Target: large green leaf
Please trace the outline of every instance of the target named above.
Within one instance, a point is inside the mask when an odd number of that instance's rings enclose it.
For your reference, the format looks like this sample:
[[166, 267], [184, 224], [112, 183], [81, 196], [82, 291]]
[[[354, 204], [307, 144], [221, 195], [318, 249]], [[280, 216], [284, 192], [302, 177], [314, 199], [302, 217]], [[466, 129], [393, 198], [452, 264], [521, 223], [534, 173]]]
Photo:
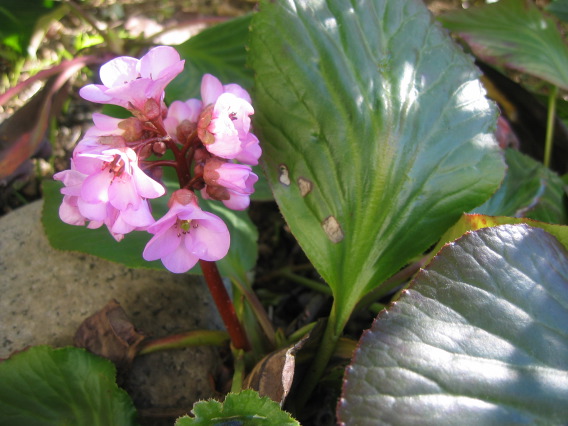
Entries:
[[559, 176], [540, 163], [516, 150], [508, 149], [506, 153], [506, 161], [508, 168], [506, 176], [499, 190], [488, 200], [482, 205], [477, 208], [472, 212], [495, 216], [500, 215], [530, 218], [551, 223], [566, 224], [568, 220], [568, 214], [566, 210], [566, 195], [563, 182]]
[[0, 425], [11, 426], [38, 426], [84, 425], [95, 426], [120, 426], [135, 425], [136, 411], [128, 395], [115, 384], [116, 371], [114, 365], [109, 361], [78, 348], [70, 347], [56, 349], [46, 346], [36, 346], [15, 355], [0, 364]]
[[250, 390], [245, 390], [239, 393], [229, 393], [226, 397], [223, 403], [215, 400], [201, 401], [195, 403], [192, 411], [195, 417], [186, 416], [179, 418], [176, 422], [176, 426], [271, 426], [275, 425], [282, 426], [299, 426], [299, 423], [295, 420], [286, 412], [280, 409], [279, 404], [266, 397], [261, 397], [256, 391]]
[[544, 16], [536, 7], [532, 1], [516, 0], [502, 0], [497, 3], [448, 13], [439, 18], [445, 27], [461, 36], [468, 44], [475, 54], [487, 62], [510, 67], [539, 77], [568, 90], [568, 49], [554, 21]]
[[410, 288], [387, 310], [380, 314], [370, 330], [364, 333], [351, 366], [347, 369], [342, 397], [338, 410], [339, 417], [345, 424], [370, 425], [383, 424], [565, 424], [568, 414], [568, 253], [554, 237], [542, 230], [522, 225], [503, 225], [470, 233], [443, 249], [427, 268], [419, 273]]
[[253, 18], [250, 56], [256, 77], [257, 130], [261, 133], [265, 170], [282, 213], [306, 254], [332, 289], [341, 315], [340, 323], [363, 294], [378, 285], [411, 258], [425, 250], [464, 212], [485, 201], [497, 187], [505, 170], [491, 132], [495, 120], [495, 110], [485, 98], [472, 62], [433, 21], [430, 14], [421, 2], [414, 0], [305, 1], [284, 0], [261, 3], [261, 11]]

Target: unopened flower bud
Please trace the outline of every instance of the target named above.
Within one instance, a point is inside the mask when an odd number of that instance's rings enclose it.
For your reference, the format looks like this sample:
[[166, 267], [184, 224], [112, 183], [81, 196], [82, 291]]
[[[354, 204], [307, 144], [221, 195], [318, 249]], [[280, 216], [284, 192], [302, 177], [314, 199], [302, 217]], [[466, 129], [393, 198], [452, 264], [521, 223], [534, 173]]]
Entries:
[[203, 164], [207, 159], [211, 158], [211, 154], [205, 149], [203, 148], [199, 148], [195, 150], [194, 157], [195, 162]]
[[197, 199], [194, 193], [189, 190], [185, 189], [180, 189], [173, 192], [171, 197], [168, 203], [168, 207], [172, 207], [173, 203], [176, 202], [182, 205], [187, 205], [191, 203], [197, 204]]
[[178, 126], [176, 130], [176, 136], [178, 141], [183, 144], [186, 143], [190, 135], [194, 132], [196, 128], [196, 124], [191, 122], [188, 120], [183, 120]]
[[197, 127], [198, 136], [201, 141], [205, 145], [211, 144], [215, 142], [215, 136], [207, 130], [209, 125], [210, 125], [212, 117], [214, 105], [209, 105], [204, 108], [200, 115], [198, 120]]
[[156, 143], [152, 144], [152, 149], [155, 154], [159, 156], [163, 156], [167, 149], [167, 148], [166, 144], [163, 142], [154, 142]]
[[139, 152], [139, 159], [143, 160], [151, 156], [152, 154], [152, 144], [148, 143], [147, 144], [143, 146], [141, 150]]
[[202, 176], [204, 172], [204, 166], [201, 164], [197, 163], [194, 167], [194, 175], [197, 176]]
[[149, 98], [151, 99], [147, 99], [144, 105], [143, 113], [147, 120], [152, 121], [160, 117], [161, 115], [161, 110], [160, 103], [158, 103], [155, 99]]

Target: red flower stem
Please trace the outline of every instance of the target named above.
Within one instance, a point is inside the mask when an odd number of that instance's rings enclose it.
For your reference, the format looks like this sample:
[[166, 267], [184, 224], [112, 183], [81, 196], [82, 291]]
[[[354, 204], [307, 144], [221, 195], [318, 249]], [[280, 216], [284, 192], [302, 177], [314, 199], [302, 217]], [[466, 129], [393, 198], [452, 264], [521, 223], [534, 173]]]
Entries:
[[237, 349], [241, 349], [246, 351], [250, 351], [250, 345], [247, 336], [238, 319], [232, 302], [223, 283], [215, 262], [200, 260], [200, 265], [211, 294], [229, 334], [233, 345]]

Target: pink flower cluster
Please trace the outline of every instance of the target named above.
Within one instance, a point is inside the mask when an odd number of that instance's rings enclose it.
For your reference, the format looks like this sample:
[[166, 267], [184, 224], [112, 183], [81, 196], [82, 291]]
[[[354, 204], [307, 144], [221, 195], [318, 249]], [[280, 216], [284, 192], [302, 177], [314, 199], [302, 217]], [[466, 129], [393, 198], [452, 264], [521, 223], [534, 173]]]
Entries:
[[[203, 77], [201, 87], [201, 100], [174, 101], [168, 108], [164, 103], [164, 89], [183, 69], [184, 63], [175, 49], [165, 46], [152, 48], [143, 58], [118, 57], [103, 65], [100, 70], [101, 84], [92, 84], [81, 88], [80, 96], [94, 102], [123, 106], [133, 114], [129, 119], [118, 119], [99, 114], [92, 115], [94, 123], [74, 150], [70, 169], [56, 174], [54, 178], [65, 184], [61, 191], [64, 196], [59, 213], [65, 223], [96, 228], [105, 225], [118, 242], [130, 231], [146, 231], [153, 235], [142, 255], [148, 261], [160, 259], [166, 268], [175, 273], [187, 272], [200, 260], [214, 261], [223, 258], [228, 252], [230, 241], [229, 229], [220, 218], [200, 209], [195, 191], [205, 199], [219, 200], [228, 208], [238, 210], [247, 209], [258, 178], [250, 166], [257, 164], [261, 153], [258, 139], [251, 131], [251, 116], [254, 112], [248, 92], [236, 84], [223, 85], [216, 77], [208, 74]], [[165, 196], [165, 188], [159, 181], [162, 167], [175, 167], [181, 189], [173, 192], [168, 203], [169, 211], [157, 221], [153, 216], [150, 200]], [[161, 159], [168, 149], [173, 153], [174, 160]]]

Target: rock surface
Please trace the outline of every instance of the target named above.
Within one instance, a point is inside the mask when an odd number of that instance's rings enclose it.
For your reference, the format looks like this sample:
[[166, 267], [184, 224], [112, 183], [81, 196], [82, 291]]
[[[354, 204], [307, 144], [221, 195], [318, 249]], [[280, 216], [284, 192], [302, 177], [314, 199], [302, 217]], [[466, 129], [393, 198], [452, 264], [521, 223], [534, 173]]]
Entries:
[[[55, 346], [71, 345], [76, 330], [83, 320], [101, 308], [111, 299], [119, 301], [137, 329], [148, 336], [157, 337], [198, 329], [221, 329], [222, 325], [205, 284], [200, 277], [172, 274], [160, 271], [136, 270], [85, 254], [57, 251], [50, 246], [44, 234], [40, 220], [42, 203], [40, 200], [0, 218], [0, 335], [0, 358], [6, 358], [13, 352], [31, 345], [48, 344]], [[218, 359], [216, 351], [206, 346], [152, 354], [136, 358], [124, 385], [143, 412], [152, 412], [159, 418], [161, 413], [168, 412], [175, 416], [191, 409], [194, 401], [212, 396], [211, 376]]]

